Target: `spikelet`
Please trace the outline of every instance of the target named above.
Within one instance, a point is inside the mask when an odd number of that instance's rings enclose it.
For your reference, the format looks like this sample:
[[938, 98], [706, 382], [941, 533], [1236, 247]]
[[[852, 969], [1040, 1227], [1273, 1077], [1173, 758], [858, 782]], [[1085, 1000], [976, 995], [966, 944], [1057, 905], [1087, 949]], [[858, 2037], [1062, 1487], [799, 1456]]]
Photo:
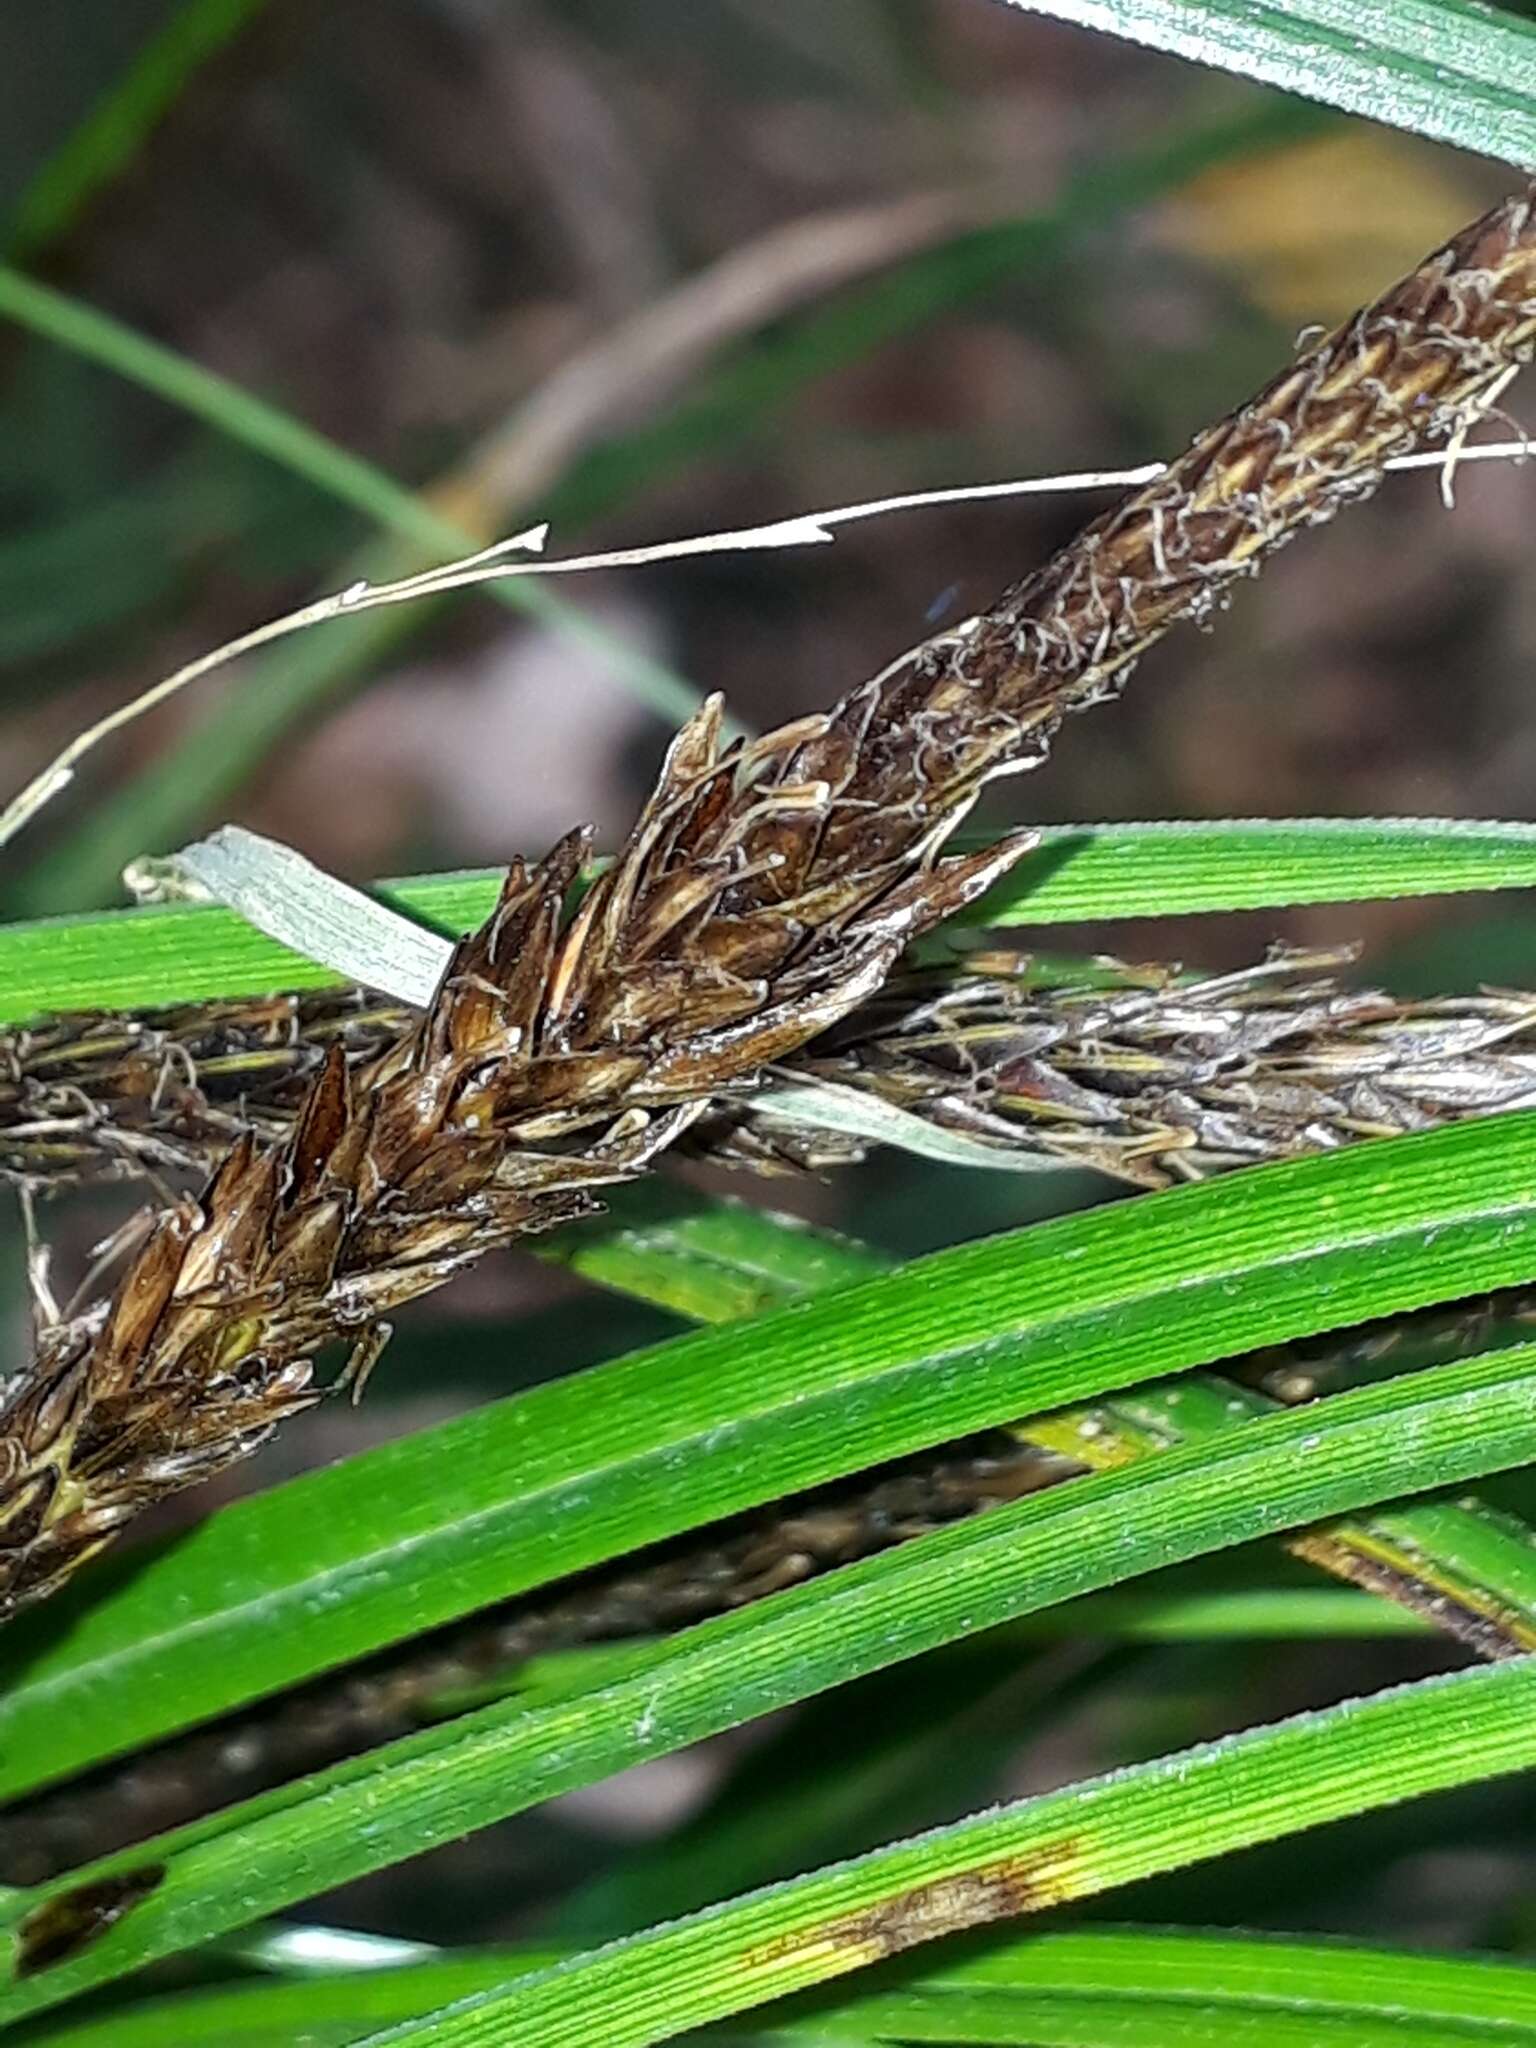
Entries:
[[[1353, 952], [1276, 949], [1259, 966], [1215, 976], [1099, 960], [1043, 981], [1026, 953], [974, 952], [942, 965], [897, 970], [878, 993], [753, 1084], [720, 1092], [678, 1143], [686, 1155], [759, 1171], [822, 1171], [862, 1159], [875, 1143], [900, 1144], [911, 1124], [965, 1140], [973, 1163], [1048, 1156], [1149, 1188], [1536, 1103], [1536, 992], [1504, 991], [1412, 1001], [1339, 980]], [[415, 1014], [346, 989], [331, 996], [301, 996], [68, 1020], [0, 1037], [0, 1054], [20, 1081], [0, 1094], [0, 1174], [35, 1192], [144, 1174], [148, 1164], [213, 1171], [245, 1128], [281, 1137], [332, 1041], [344, 1041], [354, 1066], [399, 1041]], [[815, 1120], [805, 1083], [897, 1112], [902, 1122]]]
[[[1086, 1166], [1148, 1189], [1536, 1103], [1536, 995], [1513, 991], [1415, 1001], [1342, 984], [1335, 973], [1353, 958], [1348, 948], [1316, 953], [1278, 948], [1259, 966], [1219, 976], [1186, 976], [1159, 964], [1127, 969], [1101, 960], [1082, 981], [1035, 985], [1027, 956], [975, 955], [951, 968], [899, 975], [876, 998], [777, 1072], [787, 1084], [821, 1083], [969, 1141], [978, 1160], [1044, 1156]], [[713, 1158], [757, 1166], [823, 1169], [862, 1157], [869, 1144], [859, 1133], [801, 1125], [763, 1098], [723, 1102], [690, 1133], [690, 1144]]]
[[513, 865], [496, 912], [459, 947], [430, 1009], [410, 1032], [353, 1072], [333, 1046], [281, 1143], [237, 1142], [203, 1197], [155, 1220], [109, 1300], [48, 1334], [0, 1408], [0, 1614], [47, 1593], [148, 1503], [243, 1456], [313, 1392], [312, 1357], [328, 1341], [357, 1339], [353, 1370], [365, 1371], [379, 1319], [491, 1248], [590, 1209], [595, 1188], [646, 1170], [718, 1098], [831, 1028], [879, 990], [908, 943], [981, 893], [1029, 846], [1023, 833], [980, 855], [943, 857], [942, 847], [989, 777], [1037, 763], [1065, 714], [1112, 693], [1147, 646], [1180, 620], [1203, 620], [1268, 552], [1374, 487], [1387, 458], [1442, 441], [1463, 427], [1536, 341], [1536, 220], [1530, 195], [1506, 201], [1295, 365], [983, 615], [905, 656], [833, 709], [748, 744], [724, 745], [715, 701], [680, 731], [627, 845], [567, 922], [563, 907], [587, 841], [573, 833], [536, 866]]

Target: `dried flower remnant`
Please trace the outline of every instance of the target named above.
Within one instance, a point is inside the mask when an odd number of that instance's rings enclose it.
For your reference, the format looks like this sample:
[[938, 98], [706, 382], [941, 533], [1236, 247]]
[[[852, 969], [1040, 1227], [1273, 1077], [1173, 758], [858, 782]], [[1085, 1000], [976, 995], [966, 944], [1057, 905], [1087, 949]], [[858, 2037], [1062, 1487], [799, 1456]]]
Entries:
[[1205, 620], [1231, 584], [1298, 530], [1373, 489], [1387, 459], [1455, 436], [1536, 342], [1536, 213], [1529, 195], [1500, 205], [1272, 383], [980, 617], [903, 657], [832, 710], [750, 743], [725, 745], [713, 702], [682, 729], [623, 852], [567, 920], [563, 904], [587, 844], [574, 833], [532, 868], [514, 864], [495, 914], [459, 948], [430, 1010], [407, 1036], [353, 1073], [334, 1047], [282, 1145], [237, 1142], [199, 1203], [183, 1202], [156, 1220], [110, 1299], [48, 1332], [0, 1411], [0, 1612], [45, 1595], [146, 1505], [244, 1455], [314, 1394], [312, 1358], [327, 1341], [357, 1339], [364, 1368], [372, 1325], [487, 1250], [591, 1208], [593, 1189], [644, 1171], [724, 1092], [799, 1051], [876, 992], [910, 941], [970, 901], [1020, 857], [1028, 834], [977, 855], [941, 857], [986, 779], [1037, 763], [1065, 713], [1107, 696], [1150, 644], [1179, 620]]

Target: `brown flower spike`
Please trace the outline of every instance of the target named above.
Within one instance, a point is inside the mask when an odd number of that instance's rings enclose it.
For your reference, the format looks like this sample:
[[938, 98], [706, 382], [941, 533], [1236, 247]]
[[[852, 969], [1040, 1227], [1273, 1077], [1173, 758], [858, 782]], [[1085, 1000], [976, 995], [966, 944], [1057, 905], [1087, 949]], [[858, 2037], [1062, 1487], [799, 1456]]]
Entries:
[[1029, 845], [1021, 834], [980, 855], [943, 858], [942, 847], [989, 777], [1037, 764], [1065, 713], [1110, 695], [1146, 648], [1179, 620], [1207, 618], [1232, 584], [1294, 533], [1375, 488], [1387, 458], [1444, 441], [1464, 427], [1536, 341], [1536, 210], [1531, 194], [1504, 202], [1283, 374], [981, 616], [907, 654], [833, 709], [750, 743], [724, 746], [714, 703], [674, 739], [655, 790], [617, 860], [567, 920], [563, 908], [587, 841], [573, 833], [532, 869], [515, 863], [492, 919], [460, 946], [429, 1011], [406, 1037], [352, 1074], [333, 1050], [282, 1145], [237, 1142], [199, 1203], [182, 1203], [156, 1220], [109, 1301], [48, 1332], [0, 1411], [0, 1602], [6, 1612], [53, 1589], [151, 1500], [203, 1478], [254, 1448], [286, 1413], [314, 1398], [311, 1358], [327, 1341], [353, 1339], [360, 1373], [380, 1318], [490, 1248], [589, 1209], [592, 1188], [641, 1172], [723, 1093], [825, 1032], [882, 986], [908, 942], [974, 898]]

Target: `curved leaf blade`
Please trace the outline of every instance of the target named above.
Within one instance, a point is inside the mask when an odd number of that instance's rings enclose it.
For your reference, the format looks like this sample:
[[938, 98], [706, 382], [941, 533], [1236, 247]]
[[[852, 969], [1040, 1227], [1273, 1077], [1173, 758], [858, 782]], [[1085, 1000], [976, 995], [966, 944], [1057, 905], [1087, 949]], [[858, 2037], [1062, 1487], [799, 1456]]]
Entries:
[[995, 1811], [701, 1912], [366, 2036], [365, 2048], [582, 2048], [598, 2034], [607, 2048], [646, 2048], [691, 2026], [727, 2017], [957, 1929], [1092, 1896], [1124, 1883], [1334, 1820], [1536, 1765], [1536, 1663], [1522, 1660], [1432, 1679], [1218, 1741]]
[[[759, 2017], [776, 2041], [813, 2048], [832, 2030], [839, 2043], [904, 2041], [1015, 2043], [1044, 2048], [1166, 2048], [1173, 2038], [1191, 2048], [1224, 2048], [1237, 2036], [1247, 2048], [1390, 2048], [1410, 2034], [1416, 2048], [1445, 2048], [1481, 2042], [1523, 2048], [1536, 2044], [1536, 1973], [1527, 1965], [1491, 1955], [1473, 1958], [1286, 1938], [1116, 1928], [1042, 1932], [926, 1969], [877, 1972], [835, 1998], [766, 2009]], [[154, 2000], [99, 2019], [47, 2028], [37, 2048], [162, 2048], [165, 2041], [219, 2041], [226, 2048], [263, 2048], [301, 2029], [307, 2048], [340, 2048], [366, 2029], [399, 2022], [493, 1989], [541, 1959], [506, 1950], [291, 1982], [255, 1983]]]
[[[1041, 847], [964, 917], [969, 925], [1046, 925], [1536, 886], [1536, 823], [1427, 818], [1321, 819], [1075, 824], [1044, 827]], [[341, 977], [257, 932], [234, 913], [211, 906], [172, 904], [0, 925], [0, 1025], [47, 1013], [135, 1007], [341, 985]], [[441, 931], [457, 936], [479, 924], [494, 906], [503, 871], [475, 870], [379, 882], [376, 892]]]
[[1042, 13], [1112, 34], [1431, 138], [1536, 169], [1536, 27], [1498, 8], [1455, 0], [1005, 0], [1022, 11]]
[[[0, 2001], [0, 2025], [470, 1830], [571, 1789], [996, 1623], [1173, 1563], [1422, 1487], [1475, 1477], [1529, 1457], [1536, 1400], [1536, 1344], [1335, 1396], [1319, 1410], [1269, 1415], [1218, 1438], [1020, 1500], [640, 1649], [575, 1659], [563, 1684], [552, 1660], [544, 1684], [263, 1796], [4, 1903], [0, 1921], [13, 1928], [41, 1903], [126, 1871], [153, 1871], [155, 1883], [121, 1920], [83, 1952], [20, 1980]], [[1497, 1761], [1469, 1742], [1466, 1766], [1470, 1778], [1516, 1765]], [[1522, 1659], [1493, 1669], [1536, 1685], [1536, 1663]], [[764, 1998], [815, 1978], [765, 1983]], [[1536, 1760], [1536, 1725], [1524, 1736]], [[1536, 1694], [1522, 1694], [1528, 1721]], [[1350, 1779], [1362, 1804], [1372, 1794]]]
[[49, 1605], [45, 1626], [11, 1636], [27, 1675], [0, 1704], [0, 1797], [25, 1789], [488, 1604], [736, 1511], [926, 1446], [1261, 1345], [1536, 1276], [1536, 1187], [1527, 1164], [1536, 1126], [1532, 1111], [1285, 1164], [1067, 1217], [916, 1261], [894, 1273], [718, 1329], [696, 1332], [486, 1408], [237, 1503], [150, 1559], [126, 1553], [104, 1600], [87, 1580]]

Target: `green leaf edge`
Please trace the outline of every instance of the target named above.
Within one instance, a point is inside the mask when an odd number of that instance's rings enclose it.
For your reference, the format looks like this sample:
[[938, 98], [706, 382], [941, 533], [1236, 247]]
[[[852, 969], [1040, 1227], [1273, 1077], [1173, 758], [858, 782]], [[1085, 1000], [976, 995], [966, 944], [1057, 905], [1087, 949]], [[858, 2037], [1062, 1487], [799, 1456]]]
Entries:
[[[1019, 2043], [1102, 2038], [1112, 2020], [1117, 2048], [1167, 2048], [1169, 2022], [1208, 2017], [1230, 2029], [1241, 2024], [1244, 2048], [1271, 2048], [1262, 2023], [1269, 2015], [1319, 2028], [1319, 2047], [1377, 2048], [1376, 2039], [1350, 2030], [1379, 2017], [1399, 2042], [1410, 2023], [1415, 2044], [1441, 2038], [1418, 2031], [1441, 2020], [1456, 2027], [1456, 2039], [1525, 2048], [1536, 2039], [1536, 1970], [1508, 1958], [1452, 1956], [1282, 1936], [1240, 1936], [1197, 1930], [1120, 1927], [1034, 1933], [914, 1971], [910, 1965], [876, 1969], [850, 1987], [766, 2009], [759, 2018], [780, 2040], [813, 2043], [829, 2025], [849, 2041], [885, 2040], [921, 2023], [923, 2039], [976, 2039], [979, 2021], [1015, 2011]], [[311, 2048], [341, 2048], [361, 2027], [399, 2021], [488, 1990], [535, 1963], [526, 1953], [481, 1951], [419, 1963], [294, 1981], [255, 1983], [160, 1997], [98, 2019], [46, 2027], [29, 2038], [28, 2048], [157, 2048], [169, 2041], [217, 2041], [229, 2048], [265, 2048], [301, 2026]], [[1073, 2023], [1073, 2033], [1058, 2037], [1052, 2021]]]
[[[1423, 818], [1159, 821], [1043, 827], [1041, 846], [962, 920], [977, 927], [1036, 926], [1536, 887], [1536, 823]], [[0, 925], [0, 1024], [80, 1010], [117, 1009], [339, 986], [343, 978], [264, 936], [231, 911], [200, 905], [153, 906]], [[377, 894], [455, 937], [479, 923], [494, 905], [502, 870], [474, 870], [393, 879], [376, 884]]]
[[1536, 27], [1497, 8], [1448, 0], [1217, 0], [1006, 0], [1012, 7], [1089, 27], [1427, 137], [1536, 169]]

